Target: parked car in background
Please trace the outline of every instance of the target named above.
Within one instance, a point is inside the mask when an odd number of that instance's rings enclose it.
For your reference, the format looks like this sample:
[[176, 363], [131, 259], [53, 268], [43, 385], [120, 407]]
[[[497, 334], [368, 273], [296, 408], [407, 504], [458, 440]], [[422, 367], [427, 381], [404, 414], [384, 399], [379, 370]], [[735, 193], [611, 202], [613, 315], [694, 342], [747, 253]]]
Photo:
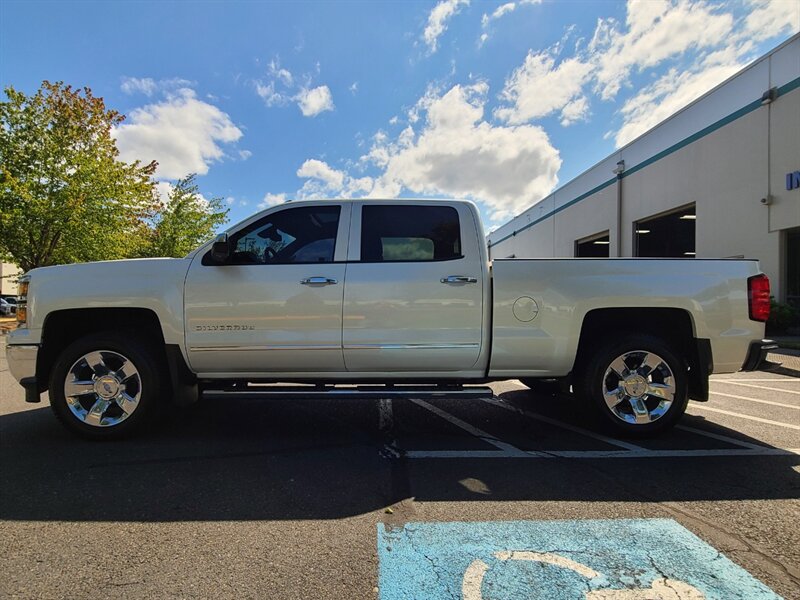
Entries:
[[4, 298], [0, 298], [0, 316], [10, 316], [16, 313], [16, 301], [13, 299]]

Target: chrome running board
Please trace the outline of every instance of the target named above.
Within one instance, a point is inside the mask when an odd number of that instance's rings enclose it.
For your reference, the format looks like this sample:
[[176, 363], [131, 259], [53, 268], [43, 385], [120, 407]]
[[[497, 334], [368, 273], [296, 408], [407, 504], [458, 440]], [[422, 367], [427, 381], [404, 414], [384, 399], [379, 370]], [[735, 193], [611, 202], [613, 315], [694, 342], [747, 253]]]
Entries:
[[300, 386], [268, 384], [260, 385], [256, 384], [229, 389], [206, 389], [202, 392], [203, 397], [212, 399], [223, 398], [262, 399], [273, 398], [298, 398], [305, 399], [348, 398], [375, 399], [396, 398], [485, 398], [494, 396], [494, 392], [488, 386], [473, 386], [467, 387], [456, 385], [448, 386], [426, 385], [327, 385], [323, 386], [311, 385]]

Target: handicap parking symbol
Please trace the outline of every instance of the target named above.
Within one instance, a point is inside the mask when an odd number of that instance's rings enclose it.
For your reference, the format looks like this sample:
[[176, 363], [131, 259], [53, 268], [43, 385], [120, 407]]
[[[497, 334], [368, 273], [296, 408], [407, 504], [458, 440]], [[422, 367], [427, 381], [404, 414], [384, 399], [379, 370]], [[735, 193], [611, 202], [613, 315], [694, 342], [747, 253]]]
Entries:
[[628, 600], [755, 600], [780, 598], [775, 593], [733, 562], [674, 521], [667, 519], [623, 519], [617, 520], [409, 523], [400, 528], [378, 525], [379, 585], [381, 600], [438, 599], [489, 600], [543, 599]]

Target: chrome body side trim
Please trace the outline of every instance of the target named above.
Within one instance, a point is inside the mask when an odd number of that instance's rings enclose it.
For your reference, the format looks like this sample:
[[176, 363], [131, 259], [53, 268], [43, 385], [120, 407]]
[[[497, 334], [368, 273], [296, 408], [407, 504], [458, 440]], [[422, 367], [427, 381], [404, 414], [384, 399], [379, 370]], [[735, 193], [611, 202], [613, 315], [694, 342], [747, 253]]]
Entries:
[[251, 399], [282, 398], [299, 397], [305, 399], [321, 399], [333, 397], [346, 398], [441, 398], [482, 398], [493, 397], [493, 391], [487, 386], [465, 387], [455, 386], [451, 389], [434, 386], [410, 386], [400, 387], [376, 385], [356, 386], [348, 386], [339, 388], [311, 386], [301, 386], [268, 385], [264, 386], [253, 386], [245, 390], [237, 391], [229, 391], [222, 389], [205, 389], [202, 395], [207, 398], [234, 398]]
[[[216, 351], [270, 351], [293, 350], [341, 350], [343, 347], [336, 345], [282, 345], [260, 346], [238, 346], [194, 346], [189, 349], [193, 352]], [[366, 344], [350, 345], [344, 346], [344, 349], [363, 350], [373, 350], [377, 349], [388, 350], [413, 349], [452, 349], [477, 348], [480, 344], [468, 343], [463, 344]]]
[[235, 345], [233, 346], [194, 346], [190, 347], [190, 351], [195, 352], [220, 351], [274, 351], [297, 350], [342, 350], [341, 346], [337, 345], [287, 345], [249, 346]]
[[348, 344], [343, 347], [347, 350], [391, 350], [412, 349], [416, 350], [435, 349], [455, 349], [478, 348], [480, 344], [474, 343], [465, 343], [461, 344], [455, 343], [450, 344]]

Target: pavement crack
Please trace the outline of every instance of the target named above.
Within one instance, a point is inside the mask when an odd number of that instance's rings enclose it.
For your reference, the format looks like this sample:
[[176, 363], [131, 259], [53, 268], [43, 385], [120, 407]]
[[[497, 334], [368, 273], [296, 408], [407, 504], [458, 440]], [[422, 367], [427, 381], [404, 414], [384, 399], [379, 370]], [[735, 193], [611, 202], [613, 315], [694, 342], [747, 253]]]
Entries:
[[640, 489], [623, 484], [617, 479], [607, 473], [598, 465], [586, 464], [584, 468], [593, 472], [627, 492], [632, 498], [659, 506], [666, 512], [674, 517], [681, 517], [680, 521], [693, 523], [695, 531], [713, 530], [723, 537], [730, 538], [745, 548], [745, 551], [758, 557], [759, 561], [770, 571], [779, 573], [800, 588], [800, 573], [797, 569], [788, 566], [758, 548], [744, 537], [708, 520], [694, 511], [675, 502], [663, 501], [649, 495]]

